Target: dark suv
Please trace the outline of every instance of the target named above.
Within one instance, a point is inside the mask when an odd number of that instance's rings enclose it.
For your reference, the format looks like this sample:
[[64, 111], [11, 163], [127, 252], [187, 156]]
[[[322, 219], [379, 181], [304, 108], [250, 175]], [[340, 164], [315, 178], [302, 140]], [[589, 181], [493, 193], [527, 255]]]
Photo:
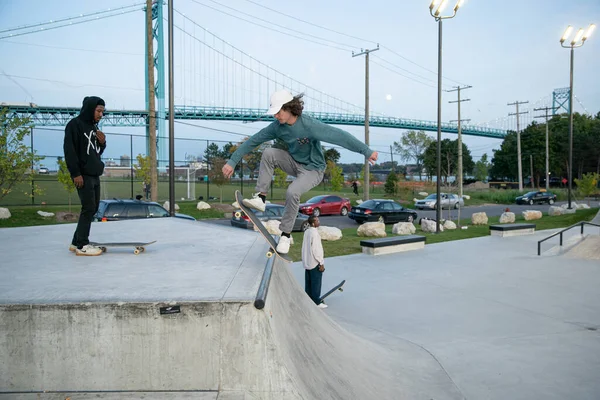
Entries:
[[[157, 203], [126, 199], [114, 199], [110, 200], [101, 200], [98, 211], [93, 217], [99, 221], [113, 221], [131, 219], [156, 218], [169, 217], [170, 215], [167, 210]], [[194, 217], [184, 214], [175, 213], [175, 217], [192, 220], [196, 221]]]

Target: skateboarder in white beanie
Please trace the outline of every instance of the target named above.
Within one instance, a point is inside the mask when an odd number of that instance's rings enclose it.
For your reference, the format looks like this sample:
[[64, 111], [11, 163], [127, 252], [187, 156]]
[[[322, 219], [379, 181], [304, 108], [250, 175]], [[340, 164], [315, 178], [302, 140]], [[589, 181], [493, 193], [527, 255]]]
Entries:
[[328, 125], [302, 113], [304, 104], [302, 94], [294, 96], [285, 89], [272, 94], [268, 114], [274, 116], [276, 120], [245, 141], [232, 155], [222, 170], [225, 177], [229, 178], [233, 175], [235, 167], [242, 157], [264, 142], [279, 139], [287, 144], [288, 150], [269, 148], [263, 151], [256, 189], [257, 193], [250, 199], [244, 199], [244, 205], [261, 211], [265, 210], [266, 195], [271, 183], [275, 167], [279, 168], [289, 175], [297, 178], [289, 185], [286, 194], [285, 210], [279, 228], [283, 232], [276, 250], [282, 254], [288, 253], [290, 245], [290, 234], [298, 212], [301, 195], [316, 186], [322, 181], [326, 164], [320, 141], [334, 144], [364, 155], [372, 165], [377, 161], [378, 154], [346, 131]]

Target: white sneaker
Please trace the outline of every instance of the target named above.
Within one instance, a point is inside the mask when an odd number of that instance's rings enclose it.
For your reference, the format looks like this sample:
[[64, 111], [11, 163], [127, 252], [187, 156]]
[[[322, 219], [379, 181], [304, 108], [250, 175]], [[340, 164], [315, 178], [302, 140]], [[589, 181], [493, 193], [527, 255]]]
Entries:
[[259, 197], [259, 193], [257, 193], [253, 195], [252, 199], [245, 199], [243, 200], [243, 204], [248, 207], [254, 209], [261, 211], [265, 211], [266, 206], [264, 201]]
[[102, 250], [99, 248], [89, 244], [82, 247], [84, 248], [81, 249], [76, 249], [76, 252], [75, 250], [77, 256], [97, 256], [102, 254]]
[[317, 307], [323, 309], [324, 309], [328, 307], [329, 306], [324, 303], [320, 303]]
[[78, 248], [74, 245], [72, 243], [69, 247], [69, 251], [71, 252], [75, 252], [77, 249]]
[[281, 254], [287, 254], [289, 251], [291, 240], [289, 237], [284, 236], [280, 236], [279, 242], [277, 246], [276, 251]]

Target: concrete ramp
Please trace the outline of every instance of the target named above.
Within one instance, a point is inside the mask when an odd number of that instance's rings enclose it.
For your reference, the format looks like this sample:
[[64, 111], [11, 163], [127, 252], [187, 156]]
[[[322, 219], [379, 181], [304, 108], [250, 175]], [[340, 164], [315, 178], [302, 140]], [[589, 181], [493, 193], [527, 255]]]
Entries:
[[572, 246], [569, 250], [564, 253], [564, 256], [568, 258], [586, 259], [593, 260], [600, 260], [600, 235], [587, 235], [580, 241], [576, 245]]
[[76, 257], [67, 251], [64, 238], [71, 236], [73, 226], [22, 228], [0, 230], [3, 261], [0, 265], [0, 393], [1, 400], [118, 398], [230, 400], [367, 399], [461, 399], [461, 395], [434, 357], [420, 347], [404, 341], [385, 347], [360, 338], [343, 329], [308, 299], [288, 265], [275, 262], [264, 309], [256, 309], [253, 304], [265, 266], [267, 246], [257, 233], [175, 220], [94, 224], [94, 234], [98, 239], [144, 235], [159, 241], [139, 256], [124, 252], [110, 252], [98, 257]]

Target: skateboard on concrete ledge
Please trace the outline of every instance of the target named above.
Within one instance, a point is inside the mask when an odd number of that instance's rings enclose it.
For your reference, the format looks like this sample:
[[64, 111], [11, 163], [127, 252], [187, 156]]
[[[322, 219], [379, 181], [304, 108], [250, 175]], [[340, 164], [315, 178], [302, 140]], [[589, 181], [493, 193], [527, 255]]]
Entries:
[[103, 253], [106, 252], [108, 248], [113, 247], [134, 247], [134, 254], [137, 255], [145, 251], [145, 247], [156, 242], [155, 240], [151, 242], [114, 242], [104, 243], [94, 242], [90, 242], [90, 244], [101, 249]]
[[[293, 262], [291, 258], [286, 254], [281, 254], [276, 251], [277, 244], [275, 240], [272, 235], [268, 232], [266, 228], [261, 221], [257, 218], [252, 209], [243, 204], [243, 198], [240, 192], [236, 189], [235, 196], [236, 200], [242, 212], [246, 214], [257, 228], [260, 233], [266, 240], [270, 247], [266, 254], [267, 258], [271, 258], [274, 254], [275, 255], [285, 262], [289, 263]], [[239, 218], [241, 215], [239, 211], [234, 215]]]
[[341, 292], [343, 292], [343, 285], [345, 284], [346, 280], [343, 280], [343, 281], [324, 294], [324, 295], [320, 297], [319, 302], [321, 302], [330, 295], [337, 290], [338, 290]]

